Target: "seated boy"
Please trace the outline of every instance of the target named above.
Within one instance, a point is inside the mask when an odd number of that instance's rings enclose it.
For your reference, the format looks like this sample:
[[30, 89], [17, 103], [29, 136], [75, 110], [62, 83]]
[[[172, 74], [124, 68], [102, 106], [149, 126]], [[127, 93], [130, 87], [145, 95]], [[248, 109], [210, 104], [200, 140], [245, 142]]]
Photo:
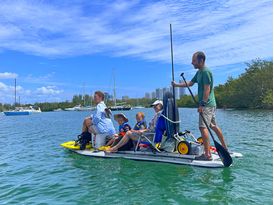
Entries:
[[112, 139], [105, 145], [107, 146], [115, 146], [130, 129], [131, 131], [131, 128], [129, 124], [128, 125], [128, 120], [126, 116], [122, 113], [114, 115], [114, 119], [118, 122], [119, 126], [119, 133], [114, 135]]
[[147, 124], [145, 120], [145, 116], [143, 112], [138, 112], [136, 115], [136, 120], [137, 122], [134, 127], [132, 131], [134, 132], [135, 129], [135, 131], [139, 130], [143, 130], [147, 129]]

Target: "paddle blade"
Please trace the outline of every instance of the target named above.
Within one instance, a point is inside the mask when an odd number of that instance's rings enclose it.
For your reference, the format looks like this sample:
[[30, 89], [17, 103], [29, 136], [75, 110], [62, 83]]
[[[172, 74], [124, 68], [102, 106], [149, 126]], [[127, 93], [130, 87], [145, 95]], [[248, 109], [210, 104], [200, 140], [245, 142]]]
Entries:
[[233, 162], [232, 158], [227, 150], [221, 145], [216, 141], [214, 139], [214, 143], [219, 156], [223, 163], [225, 167], [229, 167]]

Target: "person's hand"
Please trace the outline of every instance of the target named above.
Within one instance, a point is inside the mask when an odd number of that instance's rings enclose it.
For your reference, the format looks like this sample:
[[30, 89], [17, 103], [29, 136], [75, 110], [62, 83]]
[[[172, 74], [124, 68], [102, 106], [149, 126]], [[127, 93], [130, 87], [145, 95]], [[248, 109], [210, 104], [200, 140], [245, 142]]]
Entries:
[[205, 107], [199, 106], [198, 111], [200, 113], [204, 112], [203, 111], [203, 108]]
[[171, 84], [172, 86], [176, 87], [177, 85], [175, 81], [172, 81]]
[[139, 130], [139, 134], [140, 132], [141, 134], [147, 131], [146, 129], [142, 130]]

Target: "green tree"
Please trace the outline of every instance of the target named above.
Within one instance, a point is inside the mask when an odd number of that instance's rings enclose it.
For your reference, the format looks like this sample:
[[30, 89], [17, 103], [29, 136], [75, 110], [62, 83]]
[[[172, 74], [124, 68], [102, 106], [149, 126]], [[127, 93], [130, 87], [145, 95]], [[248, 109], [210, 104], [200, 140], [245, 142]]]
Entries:
[[215, 92], [217, 104], [220, 107], [246, 108], [272, 108], [273, 78], [273, 62], [257, 59], [246, 65], [247, 67], [245, 73], [241, 74], [238, 78], [234, 79], [230, 77], [224, 85], [220, 85], [215, 88]]

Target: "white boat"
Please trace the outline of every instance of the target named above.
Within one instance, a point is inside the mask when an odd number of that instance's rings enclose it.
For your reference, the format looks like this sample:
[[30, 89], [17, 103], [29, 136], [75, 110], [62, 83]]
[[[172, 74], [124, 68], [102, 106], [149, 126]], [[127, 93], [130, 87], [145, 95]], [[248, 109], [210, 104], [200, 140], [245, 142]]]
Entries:
[[112, 106], [108, 108], [112, 111], [123, 111], [132, 110], [132, 107], [130, 106], [120, 105], [122, 106], [115, 105], [117, 106]]
[[57, 112], [63, 111], [63, 109], [59, 108], [52, 111]]
[[[140, 161], [159, 162], [163, 163], [167, 163], [183, 165], [187, 165], [203, 167], [210, 168], [223, 168], [224, 166], [220, 158], [217, 153], [212, 153], [212, 159], [213, 160], [209, 161], [198, 160], [196, 155], [183, 155], [176, 153], [160, 153], [156, 152], [124, 151], [120, 151], [116, 153], [110, 153], [102, 151], [96, 151], [92, 149], [88, 150], [89, 149], [83, 150], [74, 150], [72, 149], [70, 150], [78, 154], [91, 157], [108, 158], [119, 158], [135, 160]], [[230, 155], [234, 158], [242, 157], [243, 156], [239, 153], [233, 153]]]
[[[32, 113], [40, 113], [41, 111], [41, 110], [38, 106], [38, 109], [36, 109], [32, 106], [28, 106], [30, 107], [15, 107], [15, 109], [14, 110], [4, 111], [3, 113], [7, 116], [13, 116], [26, 115], [30, 115]], [[15, 81], [15, 101], [14, 106], [18, 105], [17, 104], [16, 99], [16, 78]], [[20, 105], [20, 101], [19, 99], [19, 103]]]
[[75, 106], [71, 108], [66, 108], [63, 110], [68, 111], [78, 111], [76, 110], [80, 109], [81, 105], [76, 105], [78, 106]]
[[23, 115], [29, 115], [33, 113], [40, 113], [42, 112], [40, 108], [38, 106], [38, 109], [35, 109], [31, 106], [27, 107], [16, 107], [15, 110], [8, 111], [4, 111], [4, 114], [7, 116]]
[[88, 106], [78, 106], [80, 107], [76, 107], [75, 110], [78, 111], [92, 111], [96, 109], [96, 107]]
[[36, 108], [36, 109], [32, 106], [27, 107], [29, 108], [23, 108], [24, 111], [27, 111], [31, 113], [41, 113], [42, 112], [40, 108], [41, 107]]
[[[91, 157], [108, 158], [120, 158], [143, 161], [155, 162], [170, 163], [174, 164], [187, 165], [211, 168], [220, 168], [225, 166], [223, 162], [217, 153], [216, 148], [212, 147], [210, 149], [212, 153], [212, 160], [205, 160], [203, 154], [204, 149], [202, 143], [197, 139], [188, 131], [183, 132], [179, 132], [179, 116], [178, 109], [173, 102], [173, 97], [165, 95], [169, 97], [164, 98], [164, 108], [162, 116], [162, 121], [164, 120], [166, 124], [166, 134], [162, 138], [161, 144], [159, 149], [154, 143], [154, 140], [150, 140], [144, 136], [149, 144], [146, 149], [139, 146], [142, 142], [141, 137], [140, 137], [136, 144], [134, 148], [128, 151], [119, 151], [114, 153], [110, 153], [100, 150], [104, 150], [103, 147], [96, 149], [92, 148], [90, 143], [87, 145], [85, 150], [80, 150], [79, 143], [75, 143], [75, 141], [68, 141], [60, 145], [65, 148], [78, 154]], [[231, 157], [235, 158], [242, 157], [242, 154], [234, 152], [232, 153], [228, 153], [225, 151], [229, 158], [230, 163], [225, 165], [229, 166], [233, 163]]]
[[74, 108], [66, 108], [65, 111], [92, 111], [96, 109], [95, 107], [90, 106], [86, 106], [77, 105], [77, 106], [72, 107]]
[[131, 109], [144, 109], [146, 107], [140, 106], [136, 106]]

